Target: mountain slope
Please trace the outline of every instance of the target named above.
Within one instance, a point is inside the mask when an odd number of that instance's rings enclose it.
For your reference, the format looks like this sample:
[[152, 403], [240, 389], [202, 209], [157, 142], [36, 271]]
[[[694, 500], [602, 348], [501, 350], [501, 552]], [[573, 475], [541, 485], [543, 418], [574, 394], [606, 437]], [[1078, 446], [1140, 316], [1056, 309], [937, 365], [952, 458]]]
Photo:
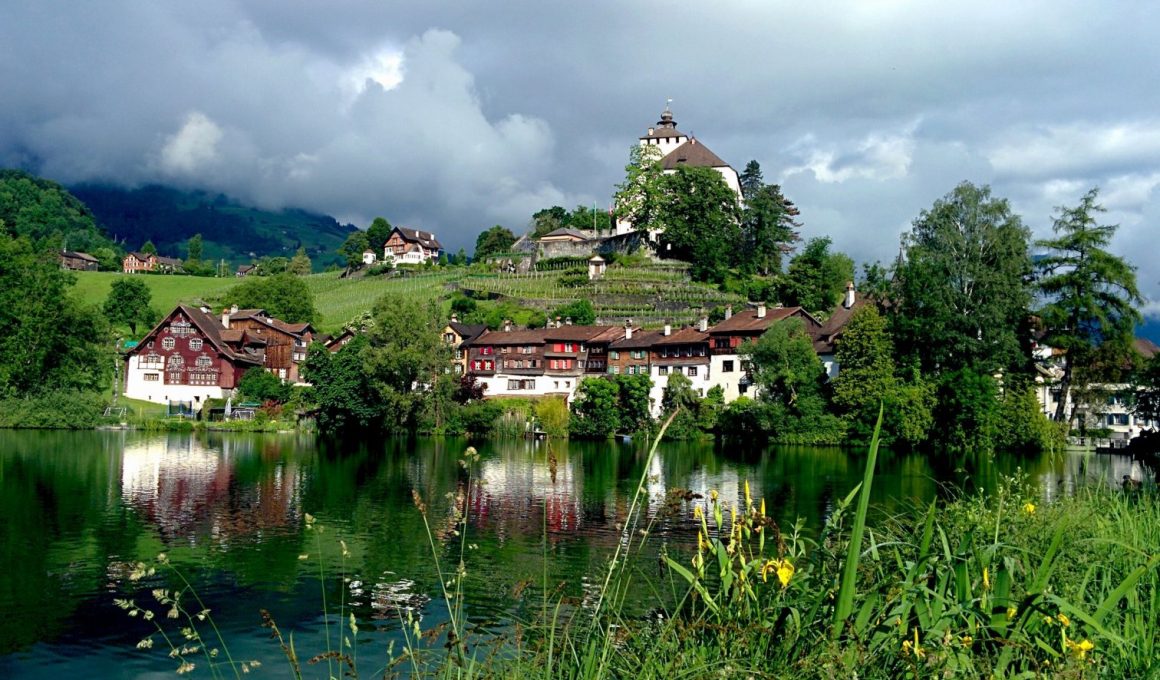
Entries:
[[168, 187], [154, 185], [132, 190], [100, 185], [80, 185], [71, 188], [71, 192], [86, 204], [106, 233], [131, 251], [150, 239], [162, 255], [185, 257], [187, 240], [196, 233], [203, 234], [205, 261], [224, 259], [235, 266], [265, 256], [291, 257], [300, 246], [305, 247], [317, 271], [341, 260], [335, 251], [356, 227], [340, 224], [331, 217], [296, 209], [287, 209], [275, 212], [244, 206], [224, 196], [200, 192], [187, 192]]

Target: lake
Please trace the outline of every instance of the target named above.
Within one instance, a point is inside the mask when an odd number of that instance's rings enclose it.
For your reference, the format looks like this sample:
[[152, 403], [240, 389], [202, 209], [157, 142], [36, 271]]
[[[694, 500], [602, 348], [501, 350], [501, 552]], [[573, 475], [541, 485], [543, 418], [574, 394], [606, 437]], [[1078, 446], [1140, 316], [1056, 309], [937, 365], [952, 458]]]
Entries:
[[[0, 678], [79, 677], [138, 678], [171, 674], [176, 665], [161, 648], [135, 649], [153, 626], [116, 608], [114, 598], [132, 597], [141, 605], [153, 603], [149, 590], [170, 584], [159, 575], [132, 582], [133, 563], [164, 553], [194, 584], [237, 659], [260, 659], [266, 673], [281, 677], [288, 668], [258, 613], [267, 608], [286, 634], [292, 631], [302, 658], [324, 650], [323, 597], [331, 614], [353, 610], [360, 630], [356, 643], [364, 676], [380, 667], [406, 613], [422, 617], [424, 629], [445, 617], [431, 546], [413, 491], [423, 499], [444, 573], [455, 570], [461, 544], [452, 531], [454, 495], [470, 493], [466, 549], [468, 615], [480, 630], [501, 632], [539, 612], [546, 588], [581, 604], [596, 590], [642, 476], [649, 493], [645, 519], [653, 529], [637, 568], [655, 571], [661, 548], [680, 555], [696, 542], [696, 530], [688, 504], [669, 502], [668, 491], [717, 492], [727, 502], [742, 502], [745, 481], [785, 531], [800, 517], [806, 533], [814, 533], [862, 476], [863, 452], [811, 447], [721, 447], [700, 443], [665, 443], [649, 466], [644, 444], [506, 441], [477, 443], [480, 460], [471, 478], [460, 463], [467, 442], [455, 439], [390, 439], [381, 443], [337, 446], [306, 435], [180, 434], [0, 431]], [[990, 489], [1017, 469], [1029, 474], [1045, 504], [1085, 482], [1116, 484], [1132, 465], [1126, 457], [1069, 453], [1050, 456], [943, 459], [882, 453], [871, 502], [876, 513], [891, 513], [950, 494]], [[305, 668], [308, 677], [325, 676], [325, 666]]]

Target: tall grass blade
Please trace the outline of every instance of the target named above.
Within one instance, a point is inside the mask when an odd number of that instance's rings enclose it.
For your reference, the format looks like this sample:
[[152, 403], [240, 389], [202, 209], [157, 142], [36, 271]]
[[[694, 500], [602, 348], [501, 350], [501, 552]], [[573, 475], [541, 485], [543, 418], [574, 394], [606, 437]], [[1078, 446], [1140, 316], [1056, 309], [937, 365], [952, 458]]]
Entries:
[[880, 401], [879, 412], [871, 443], [863, 480], [859, 492], [858, 507], [855, 517], [838, 595], [833, 624], [833, 636], [837, 637], [841, 632], [853, 609], [857, 573], [860, 557], [862, 540], [865, 529], [869, 500], [879, 446], [884, 407]]

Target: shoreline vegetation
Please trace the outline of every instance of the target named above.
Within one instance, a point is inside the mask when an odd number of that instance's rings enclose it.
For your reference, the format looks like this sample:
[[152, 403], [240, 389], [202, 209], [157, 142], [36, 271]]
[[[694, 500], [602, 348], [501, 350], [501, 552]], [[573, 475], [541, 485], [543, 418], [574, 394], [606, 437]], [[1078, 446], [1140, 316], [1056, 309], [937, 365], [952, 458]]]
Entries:
[[[278, 611], [261, 609], [262, 621], [286, 662], [262, 672], [294, 678], [315, 676], [446, 678], [597, 678], [750, 677], [754, 678], [1089, 677], [1153, 677], [1160, 669], [1160, 499], [1153, 488], [1118, 492], [1101, 483], [1039, 505], [1037, 491], [1018, 475], [1003, 482], [993, 494], [956, 497], [886, 518], [868, 520], [868, 501], [878, 452], [880, 420], [867, 455], [863, 482], [838, 503], [816, 539], [803, 534], [802, 525], [780, 526], [766, 514], [766, 501], [746, 494], [737, 505], [674, 488], [650, 499], [645, 471], [621, 520], [621, 539], [591, 579], [599, 587], [579, 601], [560, 596], [558, 583], [539, 583], [539, 601], [523, 603], [527, 618], [484, 634], [475, 625], [465, 586], [472, 578], [472, 489], [479, 456], [469, 447], [461, 458], [464, 482], [452, 505], [450, 521], [413, 491], [415, 511], [423, 517], [437, 580], [432, 623], [410, 611], [394, 610], [397, 641], [360, 639], [359, 620], [343, 600], [326, 602], [324, 594], [358, 568], [341, 535], [307, 512], [302, 519], [313, 549], [299, 559], [318, 561], [326, 649], [302, 649], [281, 632], [298, 622], [277, 621]], [[162, 554], [135, 567], [125, 597], [116, 601], [143, 636], [137, 648], [169, 655], [178, 672], [242, 677], [256, 662], [233, 658], [208, 609], [190, 584], [193, 579]], [[666, 541], [662, 568], [638, 560], [660, 522], [675, 515], [697, 528], [696, 539]], [[628, 590], [652, 592], [650, 606], [642, 612], [626, 606]], [[650, 461], [662, 437], [658, 434], [648, 455]]]

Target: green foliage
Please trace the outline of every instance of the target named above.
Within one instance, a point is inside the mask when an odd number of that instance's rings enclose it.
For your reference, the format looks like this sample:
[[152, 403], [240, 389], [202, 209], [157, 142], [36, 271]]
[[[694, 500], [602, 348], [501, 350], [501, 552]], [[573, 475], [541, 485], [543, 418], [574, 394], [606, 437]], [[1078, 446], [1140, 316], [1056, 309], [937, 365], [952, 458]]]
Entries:
[[1146, 361], [1133, 379], [1133, 386], [1137, 388], [1137, 402], [1136, 413], [1138, 418], [1160, 421], [1160, 353]]
[[389, 221], [382, 217], [376, 217], [366, 231], [367, 239], [367, 247], [376, 252], [377, 256], [381, 258], [386, 243], [389, 239], [392, 232], [393, 228]]
[[570, 415], [567, 403], [563, 397], [552, 396], [539, 399], [535, 402], [534, 410], [535, 416], [540, 428], [550, 437], [562, 438], [568, 436]]
[[[366, 232], [356, 231], [351, 233], [337, 250], [337, 252], [342, 258], [349, 270], [357, 269], [363, 266], [363, 254], [369, 247], [369, 241]], [[382, 258], [382, 251], [377, 251], [376, 256]]]
[[736, 438], [741, 441], [761, 441], [769, 436], [769, 432], [765, 424], [765, 410], [760, 403], [746, 396], [741, 396], [725, 406], [718, 419], [717, 429], [727, 438]]
[[674, 373], [668, 376], [667, 382], [662, 394], [662, 419], [667, 420], [670, 415], [676, 414], [665, 433], [665, 437], [669, 439], [688, 439], [698, 437], [701, 433], [698, 420], [701, 400], [693, 389], [691, 381], [684, 375], [680, 373]]
[[564, 288], [580, 288], [588, 286], [590, 282], [589, 276], [585, 270], [579, 269], [564, 272], [558, 279], [559, 285]]
[[313, 386], [310, 390], [310, 398], [316, 406], [315, 415], [319, 430], [324, 433], [337, 434], [358, 431], [374, 431], [382, 428], [382, 408], [371, 388], [369, 377], [363, 369], [363, 355], [369, 344], [365, 335], [359, 335], [337, 353], [331, 353], [323, 344], [315, 343], [309, 348], [306, 361], [301, 366], [303, 378]]
[[152, 240], [146, 240], [141, 247], [139, 252], [148, 255], [156, 255], [158, 252], [156, 247]]
[[619, 409], [619, 388], [615, 382], [599, 377], [590, 377], [582, 380], [578, 386], [577, 395], [572, 407], [572, 415], [569, 426], [570, 434], [575, 437], [598, 438], [610, 437], [620, 429], [621, 425]]
[[312, 272], [312, 262], [304, 247], [299, 247], [294, 256], [289, 262], [288, 267], [288, 271], [297, 276], [309, 276]]
[[681, 166], [674, 173], [663, 175], [660, 185], [663, 199], [655, 217], [647, 226], [664, 230], [660, 237], [660, 249], [665, 256], [692, 263], [691, 274], [695, 280], [718, 282], [723, 281], [737, 256], [742, 242], [739, 224], [739, 207], [736, 195], [717, 171], [711, 168]]
[[27, 237], [32, 243], [43, 244], [45, 249], [62, 249], [90, 252], [98, 248], [116, 248], [99, 229], [92, 213], [84, 203], [55, 182], [39, 178], [18, 170], [0, 170], [0, 230], [14, 237]]
[[148, 328], [158, 321], [159, 314], [151, 305], [151, 290], [140, 277], [122, 277], [113, 282], [109, 293], [102, 307], [105, 317], [114, 325], [129, 326], [131, 337], [137, 338], [138, 325]]
[[265, 277], [248, 277], [225, 294], [225, 302], [246, 309], [260, 308], [265, 310], [272, 316], [288, 323], [314, 322], [317, 313], [314, 307], [314, 299], [307, 284], [300, 278], [288, 273]]
[[422, 305], [400, 296], [385, 295], [376, 302], [372, 312], [375, 324], [365, 333], [369, 344], [362, 352], [363, 366], [371, 386], [383, 410], [383, 424], [386, 429], [405, 431], [413, 429], [423, 405], [424, 394], [450, 364], [451, 349], [440, 340], [440, 333], [445, 323], [434, 301]]
[[1125, 260], [1110, 253], [1107, 249], [1118, 227], [1114, 225], [1099, 225], [1095, 215], [1106, 210], [1096, 202], [1098, 190], [1093, 188], [1084, 195], [1075, 208], [1062, 207], [1054, 221], [1055, 238], [1037, 242], [1037, 246], [1048, 251], [1036, 264], [1038, 293], [1047, 301], [1038, 311], [1045, 333], [1043, 341], [1046, 345], [1064, 350], [1067, 356], [1060, 385], [1061, 394], [1055, 420], [1069, 423], [1075, 416], [1065, 412], [1072, 385], [1082, 391], [1091, 382], [1118, 381], [1120, 368], [1130, 362], [1134, 354], [1132, 343], [1140, 315], [1135, 306], [1143, 302], [1137, 286], [1135, 271]]
[[0, 398], [21, 397], [48, 390], [98, 391], [107, 384], [113, 361], [107, 324], [97, 311], [79, 304], [70, 292], [75, 277], [60, 268], [53, 253], [35, 250], [27, 238], [14, 239], [0, 232], [0, 323], [5, 330], [0, 339]]
[[631, 223], [636, 230], [643, 230], [659, 223], [664, 201], [664, 172], [660, 162], [662, 157], [658, 148], [650, 145], [632, 145], [629, 154], [629, 162], [625, 168], [625, 180], [618, 184], [614, 199], [616, 217]]
[[1031, 300], [1031, 262], [1028, 251], [1029, 231], [1004, 199], [993, 198], [989, 188], [963, 183], [921, 213], [904, 239], [906, 258], [895, 270], [896, 284], [891, 320], [894, 338], [901, 354], [920, 364], [925, 373], [969, 368], [980, 373], [1026, 371], [1029, 364], [1028, 310]]
[[618, 389], [619, 416], [621, 428], [630, 432], [646, 432], [651, 430], [653, 426], [650, 395], [652, 384], [651, 378], [645, 373], [635, 375], [621, 375], [613, 377]]
[[592, 325], [596, 322], [596, 317], [594, 309], [591, 303], [587, 300], [579, 300], [557, 308], [551, 312], [550, 317], [565, 320], [570, 319], [573, 324], [578, 325]]
[[749, 190], [745, 197], [746, 202], [742, 217], [742, 227], [744, 247], [741, 259], [748, 269], [767, 275], [776, 274], [781, 271], [783, 254], [800, 238], [797, 230], [802, 225], [794, 220], [800, 213], [797, 207], [783, 195], [779, 185], [761, 185]]
[[552, 206], [551, 208], [543, 209], [534, 213], [532, 217], [533, 233], [533, 237], [538, 238], [566, 225], [568, 220], [569, 213], [565, 208], [558, 206]]
[[90, 429], [102, 424], [107, 420], [102, 416], [107, 402], [101, 395], [93, 392], [82, 392], [70, 390], [50, 390], [23, 397], [12, 397], [0, 399], [0, 428], [71, 429]]
[[846, 288], [846, 284], [854, 279], [854, 262], [844, 253], [830, 253], [831, 240], [828, 236], [810, 239], [800, 254], [793, 258], [788, 268], [781, 295], [782, 302], [787, 305], [799, 305], [809, 311], [829, 313], [839, 301]]
[[961, 368], [940, 375], [937, 391], [937, 407], [934, 414], [934, 426], [931, 439], [942, 451], [953, 454], [972, 452], [988, 452], [993, 450], [1000, 421], [998, 390], [995, 378], [989, 375], [979, 373], [969, 368]]
[[290, 399], [292, 391], [292, 386], [284, 382], [271, 372], [260, 368], [250, 368], [244, 373], [238, 385], [243, 400], [263, 402], [270, 401], [284, 403]]
[[801, 442], [841, 442], [843, 429], [839, 419], [827, 412], [828, 400], [824, 385], [826, 375], [823, 364], [813, 349], [813, 342], [800, 319], [793, 317], [772, 325], [756, 343], [749, 343], [742, 348], [742, 355], [751, 363], [753, 379], [760, 391], [759, 401], [764, 408], [764, 425], [775, 438], [785, 438]]
[[188, 240], [186, 248], [186, 266], [199, 266], [203, 257], [203, 238], [201, 234], [197, 232]]
[[998, 411], [998, 420], [1001, 426], [997, 428], [994, 446], [997, 451], [1010, 452], [1037, 452], [1047, 450], [1062, 451], [1066, 443], [1066, 424], [1053, 422], [1044, 415], [1033, 387], [1019, 387], [1015, 386], [1004, 390], [999, 400]]
[[482, 261], [493, 255], [508, 252], [516, 239], [515, 235], [508, 229], [500, 225], [496, 225], [479, 234], [476, 241], [473, 260]]

